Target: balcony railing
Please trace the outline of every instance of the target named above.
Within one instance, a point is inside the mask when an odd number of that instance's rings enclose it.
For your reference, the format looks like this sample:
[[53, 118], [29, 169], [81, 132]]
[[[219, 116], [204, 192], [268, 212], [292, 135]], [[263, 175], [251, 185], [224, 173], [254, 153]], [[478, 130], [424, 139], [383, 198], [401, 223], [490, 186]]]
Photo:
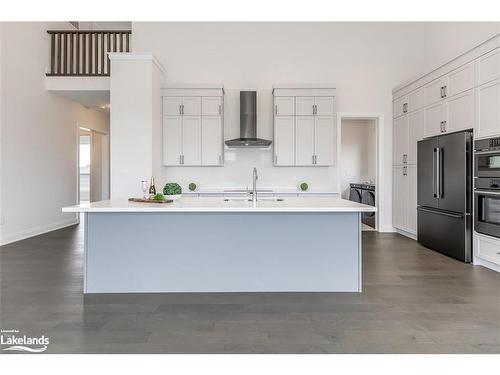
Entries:
[[90, 30], [86, 31], [66, 30], [49, 30], [51, 49], [51, 56], [50, 73], [47, 73], [48, 76], [109, 76], [110, 72], [110, 61], [107, 52], [130, 52], [130, 37], [131, 31], [121, 30], [108, 30], [102, 31]]

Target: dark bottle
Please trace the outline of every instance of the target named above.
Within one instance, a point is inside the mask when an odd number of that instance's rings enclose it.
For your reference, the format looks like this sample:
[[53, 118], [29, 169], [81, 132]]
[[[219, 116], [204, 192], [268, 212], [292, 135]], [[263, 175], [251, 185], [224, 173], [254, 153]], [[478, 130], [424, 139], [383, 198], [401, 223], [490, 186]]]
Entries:
[[155, 194], [156, 196], [156, 190], [154, 182], [154, 177], [151, 177], [150, 185], [149, 190], [149, 194], [154, 196]]

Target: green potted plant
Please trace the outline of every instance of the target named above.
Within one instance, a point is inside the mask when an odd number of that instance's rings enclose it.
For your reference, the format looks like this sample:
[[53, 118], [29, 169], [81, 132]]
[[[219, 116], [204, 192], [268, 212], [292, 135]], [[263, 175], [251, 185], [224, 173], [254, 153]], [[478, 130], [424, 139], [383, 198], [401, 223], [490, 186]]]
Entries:
[[170, 200], [174, 200], [179, 199], [182, 195], [182, 190], [181, 186], [177, 183], [173, 182], [169, 182], [171, 183], [166, 183], [163, 189], [163, 193], [165, 197], [165, 199]]
[[195, 191], [197, 187], [198, 186], [194, 183], [193, 182], [189, 183], [188, 187], [190, 191]]
[[301, 191], [307, 191], [308, 189], [308, 184], [305, 182], [304, 182], [300, 184], [300, 187]]

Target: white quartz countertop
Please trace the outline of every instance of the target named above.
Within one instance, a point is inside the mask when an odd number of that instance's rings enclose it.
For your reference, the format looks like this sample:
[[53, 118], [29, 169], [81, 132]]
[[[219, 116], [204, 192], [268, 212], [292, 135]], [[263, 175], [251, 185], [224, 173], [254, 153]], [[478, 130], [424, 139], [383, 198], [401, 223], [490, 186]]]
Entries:
[[119, 199], [107, 200], [62, 208], [62, 212], [374, 212], [378, 209], [375, 207], [354, 202], [335, 197], [286, 197], [282, 200], [278, 200], [270, 198], [259, 198], [258, 202], [254, 203], [246, 199], [230, 198], [226, 200], [222, 197], [203, 197], [183, 196], [182, 198], [171, 203], [163, 204], [130, 202], [126, 199]]

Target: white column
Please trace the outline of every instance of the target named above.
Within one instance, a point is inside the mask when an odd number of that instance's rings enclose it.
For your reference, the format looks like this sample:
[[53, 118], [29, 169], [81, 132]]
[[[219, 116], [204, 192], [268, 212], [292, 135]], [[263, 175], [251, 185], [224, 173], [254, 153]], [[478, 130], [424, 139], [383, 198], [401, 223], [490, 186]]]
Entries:
[[160, 86], [166, 75], [166, 71], [156, 59], [150, 54], [118, 53], [110, 54], [111, 64], [110, 91], [110, 199], [137, 196], [141, 196], [140, 181], [151, 178], [153, 167], [153, 128], [159, 126], [161, 117]]

